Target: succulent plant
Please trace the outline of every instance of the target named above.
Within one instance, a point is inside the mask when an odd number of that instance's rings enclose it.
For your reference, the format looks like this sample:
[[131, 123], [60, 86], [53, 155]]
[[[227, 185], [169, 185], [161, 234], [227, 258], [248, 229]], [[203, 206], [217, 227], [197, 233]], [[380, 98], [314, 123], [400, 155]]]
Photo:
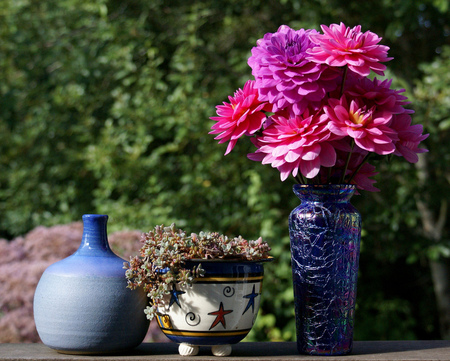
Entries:
[[202, 277], [204, 273], [201, 264], [188, 268], [186, 264], [187, 260], [209, 260], [213, 259], [226, 260], [256, 261], [270, 258], [270, 246], [260, 238], [256, 240], [245, 240], [242, 236], [231, 238], [215, 232], [201, 232], [197, 234], [193, 233], [188, 235], [173, 224], [169, 227], [157, 226], [147, 233], [143, 233], [141, 238], [142, 246], [138, 256], [131, 257], [129, 262], [124, 262], [125, 274], [128, 281], [128, 288], [135, 289], [142, 286], [150, 300], [150, 304], [144, 312], [150, 320], [156, 316], [158, 307], [163, 304], [164, 295], [169, 294], [175, 285], [190, 286], [194, 283], [196, 278]]

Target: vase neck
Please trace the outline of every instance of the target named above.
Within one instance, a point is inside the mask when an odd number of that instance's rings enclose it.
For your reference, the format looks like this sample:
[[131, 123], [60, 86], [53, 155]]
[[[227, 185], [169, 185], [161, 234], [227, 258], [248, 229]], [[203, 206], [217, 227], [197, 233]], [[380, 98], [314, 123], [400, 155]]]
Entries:
[[294, 192], [302, 201], [309, 202], [316, 202], [323, 203], [328, 202], [343, 203], [348, 202], [353, 195], [356, 189], [355, 185], [342, 184], [320, 185], [307, 185], [297, 184], [292, 187]]
[[82, 216], [83, 222], [83, 234], [81, 244], [78, 250], [78, 253], [86, 254], [90, 254], [96, 251], [103, 252], [111, 252], [109, 245], [107, 235], [107, 225], [108, 215], [86, 214]]

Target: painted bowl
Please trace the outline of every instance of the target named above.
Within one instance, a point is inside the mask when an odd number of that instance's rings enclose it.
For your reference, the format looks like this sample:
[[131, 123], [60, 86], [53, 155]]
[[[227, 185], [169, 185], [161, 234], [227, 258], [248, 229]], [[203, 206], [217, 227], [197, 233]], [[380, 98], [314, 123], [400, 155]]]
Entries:
[[[186, 266], [190, 268], [200, 263], [205, 272], [204, 277], [197, 278], [195, 283], [190, 287], [174, 287], [165, 300], [164, 307], [159, 307], [157, 320], [162, 332], [171, 340], [180, 344], [195, 346], [211, 346], [235, 344], [242, 340], [250, 331], [256, 319], [260, 304], [264, 271], [263, 264], [259, 262], [252, 262], [213, 260], [201, 260], [197, 261], [189, 261]], [[195, 353], [197, 350], [192, 351], [188, 348], [186, 353]]]

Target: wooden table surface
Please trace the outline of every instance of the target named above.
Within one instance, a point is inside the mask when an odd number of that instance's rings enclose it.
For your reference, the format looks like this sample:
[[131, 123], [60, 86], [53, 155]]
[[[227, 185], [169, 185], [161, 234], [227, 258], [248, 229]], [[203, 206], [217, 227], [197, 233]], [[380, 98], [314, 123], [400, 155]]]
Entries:
[[429, 361], [434, 360], [450, 360], [450, 341], [355, 341], [352, 354], [345, 356], [314, 356], [298, 355], [295, 342], [259, 342], [253, 343], [242, 342], [233, 346], [233, 353], [227, 357], [216, 357], [212, 355], [208, 347], [202, 347], [198, 356], [185, 357], [179, 356], [177, 351], [178, 345], [173, 343], [144, 343], [137, 348], [125, 354], [115, 355], [71, 355], [58, 353], [42, 344], [0, 344], [0, 360], [18, 361], [27, 360], [80, 360], [84, 361], [99, 360], [124, 361], [133, 360], [157, 360], [161, 361], [182, 359], [187, 361], [208, 360], [267, 360], [275, 361], [304, 359], [313, 361], [317, 360], [328, 361], [337, 360], [341, 361], [350, 360], [404, 361], [415, 360]]

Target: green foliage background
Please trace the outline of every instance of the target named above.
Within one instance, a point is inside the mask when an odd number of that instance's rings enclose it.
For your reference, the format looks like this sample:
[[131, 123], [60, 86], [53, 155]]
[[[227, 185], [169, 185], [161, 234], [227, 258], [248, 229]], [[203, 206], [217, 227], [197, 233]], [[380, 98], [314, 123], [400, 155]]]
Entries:
[[23, 234], [38, 225], [50, 225], [78, 221], [83, 213], [104, 213], [110, 215], [109, 230], [138, 229], [147, 231], [156, 224], [175, 222], [187, 231], [212, 230], [252, 238], [263, 236], [272, 247], [276, 261], [267, 266], [264, 296], [261, 313], [249, 340], [294, 340], [293, 301], [287, 219], [290, 211], [299, 203], [291, 190], [291, 181], [280, 182], [278, 171], [246, 159], [252, 148], [250, 142], [240, 142], [229, 156], [223, 157], [226, 145], [218, 145], [209, 133], [216, 105], [224, 101], [252, 75], [246, 61], [257, 39], [285, 24], [297, 29], [342, 22], [349, 26], [360, 25], [379, 34], [395, 59], [387, 64], [396, 87], [406, 88], [416, 113], [414, 120], [423, 124], [431, 135], [425, 143], [430, 150], [427, 158], [432, 170], [425, 188], [420, 184], [415, 166], [398, 159], [380, 166], [378, 183], [381, 193], [356, 196], [353, 202], [362, 214], [364, 227], [355, 339], [390, 339], [439, 338], [438, 320], [428, 263], [428, 258], [449, 257], [448, 221], [442, 241], [432, 243], [421, 234], [421, 219], [415, 203], [416, 196], [426, 195], [426, 200], [434, 211], [449, 193], [448, 146], [450, 97], [449, 92], [449, 10], [447, 0], [369, 0], [365, 1], [331, 0], [225, 0], [121, 0], [2, 0], [0, 8], [0, 236], [7, 238]]

